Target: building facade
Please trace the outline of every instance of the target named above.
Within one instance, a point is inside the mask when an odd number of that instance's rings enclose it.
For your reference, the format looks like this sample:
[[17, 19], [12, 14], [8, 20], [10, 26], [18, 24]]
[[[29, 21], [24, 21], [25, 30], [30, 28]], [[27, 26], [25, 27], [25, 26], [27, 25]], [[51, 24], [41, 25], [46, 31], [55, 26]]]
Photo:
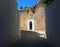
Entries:
[[45, 12], [43, 7], [42, 7], [40, 2], [34, 6], [28, 8], [22, 9], [21, 9], [19, 13], [20, 19], [20, 30], [30, 31], [34, 31], [42, 34], [45, 34]]

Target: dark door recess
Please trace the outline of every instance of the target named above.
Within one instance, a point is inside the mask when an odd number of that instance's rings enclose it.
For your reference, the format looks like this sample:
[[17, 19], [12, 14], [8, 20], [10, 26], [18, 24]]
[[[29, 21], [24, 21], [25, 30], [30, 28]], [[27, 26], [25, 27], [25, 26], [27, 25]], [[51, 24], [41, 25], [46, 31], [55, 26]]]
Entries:
[[32, 22], [30, 21], [29, 25], [29, 29], [32, 30]]

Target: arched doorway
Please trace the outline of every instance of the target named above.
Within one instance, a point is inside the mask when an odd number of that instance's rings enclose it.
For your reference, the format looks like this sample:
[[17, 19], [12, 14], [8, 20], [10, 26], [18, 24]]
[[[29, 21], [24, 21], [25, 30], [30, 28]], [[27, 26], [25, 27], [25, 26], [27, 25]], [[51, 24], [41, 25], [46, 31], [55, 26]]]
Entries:
[[32, 30], [32, 22], [30, 21], [29, 25], [29, 29]]
[[30, 31], [34, 31], [34, 20], [28, 20], [27, 29]]

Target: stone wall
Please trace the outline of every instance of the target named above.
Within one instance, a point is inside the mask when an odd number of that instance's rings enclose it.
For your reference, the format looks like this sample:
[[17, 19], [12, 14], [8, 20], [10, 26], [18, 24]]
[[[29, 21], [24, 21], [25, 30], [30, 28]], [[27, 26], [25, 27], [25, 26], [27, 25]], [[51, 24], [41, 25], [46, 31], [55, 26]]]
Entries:
[[27, 25], [28, 15], [27, 14], [23, 12], [20, 16], [20, 29], [23, 30], [27, 30]]
[[20, 10], [20, 22], [21, 20], [20, 25], [20, 29], [23, 30], [27, 30], [28, 26], [27, 28], [27, 24], [28, 20], [34, 20], [34, 31], [45, 31], [45, 12], [43, 7], [39, 7], [38, 9], [38, 6], [35, 10], [35, 14], [34, 12], [33, 14], [30, 8], [26, 8], [29, 9], [29, 13], [27, 13], [27, 12], [23, 10], [22, 13]]

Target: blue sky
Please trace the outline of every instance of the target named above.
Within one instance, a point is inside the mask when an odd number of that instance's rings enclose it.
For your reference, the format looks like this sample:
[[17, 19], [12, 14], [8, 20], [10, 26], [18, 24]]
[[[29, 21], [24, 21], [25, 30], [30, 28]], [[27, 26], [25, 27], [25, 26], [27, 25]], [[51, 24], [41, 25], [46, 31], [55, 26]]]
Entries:
[[36, 4], [39, 0], [17, 0], [18, 6], [18, 10], [20, 10], [21, 5], [24, 9], [25, 5], [26, 7], [30, 7]]

